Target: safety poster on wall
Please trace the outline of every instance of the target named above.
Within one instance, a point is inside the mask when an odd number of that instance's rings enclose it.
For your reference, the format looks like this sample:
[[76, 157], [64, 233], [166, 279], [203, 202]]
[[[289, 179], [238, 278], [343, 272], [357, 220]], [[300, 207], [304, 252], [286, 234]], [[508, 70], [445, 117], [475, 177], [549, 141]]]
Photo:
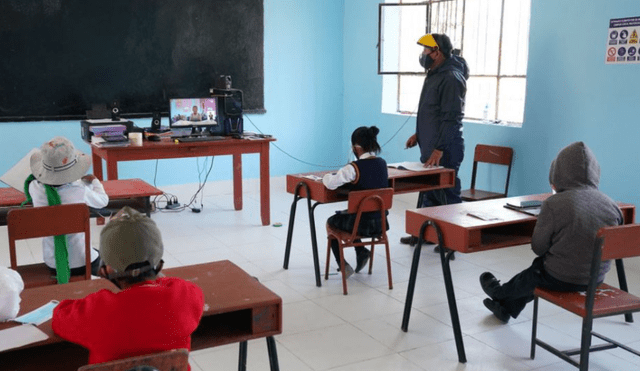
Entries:
[[640, 17], [629, 17], [625, 18], [611, 19], [608, 32], [606, 52], [606, 64], [640, 63], [639, 37], [640, 27]]

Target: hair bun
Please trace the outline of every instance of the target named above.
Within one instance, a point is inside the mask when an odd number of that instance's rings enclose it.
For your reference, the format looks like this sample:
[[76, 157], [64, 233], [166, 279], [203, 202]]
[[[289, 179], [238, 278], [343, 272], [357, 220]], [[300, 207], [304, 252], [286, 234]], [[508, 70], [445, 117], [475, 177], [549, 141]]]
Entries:
[[376, 137], [379, 132], [379, 130], [376, 126], [372, 126], [368, 128], [369, 133], [374, 137]]

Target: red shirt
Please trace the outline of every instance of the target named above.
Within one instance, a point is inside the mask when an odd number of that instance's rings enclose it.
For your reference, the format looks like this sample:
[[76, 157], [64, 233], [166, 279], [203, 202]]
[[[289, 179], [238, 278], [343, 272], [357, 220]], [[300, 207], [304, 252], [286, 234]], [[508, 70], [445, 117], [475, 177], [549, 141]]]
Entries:
[[191, 282], [172, 277], [166, 277], [136, 285], [117, 293], [102, 290], [77, 300], [64, 300], [54, 309], [52, 326], [55, 333], [66, 340], [81, 345], [89, 350], [89, 363], [92, 364], [179, 348], [191, 349], [191, 334], [196, 328], [203, 313], [204, 301], [202, 290]]

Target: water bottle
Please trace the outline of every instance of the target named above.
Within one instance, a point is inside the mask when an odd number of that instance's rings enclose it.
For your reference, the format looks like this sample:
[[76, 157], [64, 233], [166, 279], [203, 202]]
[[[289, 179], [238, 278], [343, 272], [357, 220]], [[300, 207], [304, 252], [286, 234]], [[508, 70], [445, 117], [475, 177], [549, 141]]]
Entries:
[[489, 104], [487, 103], [484, 108], [483, 110], [483, 114], [482, 119], [483, 117], [483, 123], [488, 124], [489, 122]]

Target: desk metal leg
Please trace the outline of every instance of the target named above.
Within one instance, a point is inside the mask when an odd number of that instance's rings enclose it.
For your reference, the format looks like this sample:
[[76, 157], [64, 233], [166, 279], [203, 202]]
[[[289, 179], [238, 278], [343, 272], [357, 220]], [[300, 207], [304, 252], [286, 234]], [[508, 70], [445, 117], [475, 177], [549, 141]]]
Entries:
[[[617, 259], [615, 260], [617, 275], [618, 275], [619, 285], [620, 289], [626, 292], [628, 292], [628, 288], [626, 278], [626, 276], [622, 259]], [[633, 315], [630, 313], [628, 313], [624, 315], [625, 317], [625, 321], [629, 323], [633, 323]]]
[[247, 355], [247, 341], [243, 341], [239, 343], [239, 353], [238, 370], [241, 371], [246, 371]]
[[440, 254], [443, 273], [445, 286], [450, 312], [450, 313], [458, 355], [459, 363], [466, 363], [466, 358], [459, 317], [457, 307], [449, 262], [455, 251], [451, 250], [445, 251], [444, 245], [440, 245]]
[[459, 319], [455, 297], [451, 273], [449, 265], [449, 261], [452, 256], [454, 251], [445, 251], [443, 237], [440, 228], [432, 220], [427, 220], [421, 227], [417, 245], [414, 251], [406, 299], [401, 328], [404, 332], [408, 332], [408, 327], [414, 292], [421, 250], [426, 230], [430, 226], [435, 228], [438, 240], [442, 266], [445, 285], [455, 339], [460, 363], [466, 363], [466, 358]]
[[310, 227], [310, 231], [316, 281], [316, 286], [321, 287], [319, 260], [315, 224], [314, 211], [316, 206], [321, 203], [315, 203], [312, 207], [311, 202], [310, 191], [308, 185], [301, 181], [296, 187], [294, 194], [294, 199], [291, 207], [285, 253], [283, 268], [288, 269], [293, 229], [297, 202], [301, 198], [300, 193], [300, 188], [304, 186], [306, 194]]
[[266, 339], [269, 358], [270, 368], [271, 371], [279, 371], [279, 364], [277, 354], [276, 343], [272, 335], [266, 338]]
[[423, 240], [422, 236], [420, 236], [417, 244], [414, 250], [413, 258], [411, 268], [404, 310], [401, 328], [404, 332], [408, 332], [408, 326], [412, 304], [415, 286], [418, 267]]

